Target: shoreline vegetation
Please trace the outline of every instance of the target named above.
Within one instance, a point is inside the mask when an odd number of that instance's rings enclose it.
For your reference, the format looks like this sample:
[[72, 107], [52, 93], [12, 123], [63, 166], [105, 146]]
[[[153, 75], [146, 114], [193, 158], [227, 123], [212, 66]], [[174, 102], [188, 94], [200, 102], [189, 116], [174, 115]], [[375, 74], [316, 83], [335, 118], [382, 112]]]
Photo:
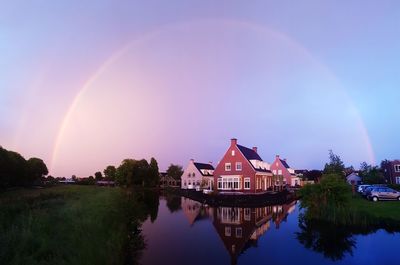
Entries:
[[140, 225], [149, 217], [154, 220], [158, 210], [158, 199], [152, 192], [133, 192], [127, 189], [117, 188], [108, 188], [93, 186], [61, 185], [48, 188], [38, 189], [28, 189], [24, 188], [0, 193], [0, 260], [5, 264], [136, 264], [145, 245], [144, 239], [141, 235]]

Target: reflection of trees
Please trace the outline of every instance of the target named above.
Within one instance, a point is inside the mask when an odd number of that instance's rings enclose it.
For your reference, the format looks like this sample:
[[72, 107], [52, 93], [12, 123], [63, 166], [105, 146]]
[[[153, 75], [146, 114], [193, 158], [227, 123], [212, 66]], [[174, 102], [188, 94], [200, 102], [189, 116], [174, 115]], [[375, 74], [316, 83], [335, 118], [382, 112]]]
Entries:
[[299, 217], [299, 227], [301, 231], [296, 233], [298, 241], [307, 248], [320, 253], [334, 261], [343, 259], [346, 253], [352, 254], [356, 242], [350, 229], [343, 226], [337, 226], [331, 223], [314, 220], [305, 218], [305, 216], [301, 214]]
[[180, 196], [172, 195], [168, 194], [166, 197], [166, 204], [168, 208], [171, 213], [181, 210], [181, 198]]
[[143, 236], [141, 233], [141, 227], [143, 222], [150, 216], [151, 223], [155, 221], [157, 217], [159, 204], [159, 193], [149, 190], [131, 190], [127, 192], [127, 199], [125, 208], [127, 216], [127, 224], [128, 236], [127, 249], [126, 264], [137, 264], [140, 259], [142, 255], [143, 251], [146, 247], [145, 241]]

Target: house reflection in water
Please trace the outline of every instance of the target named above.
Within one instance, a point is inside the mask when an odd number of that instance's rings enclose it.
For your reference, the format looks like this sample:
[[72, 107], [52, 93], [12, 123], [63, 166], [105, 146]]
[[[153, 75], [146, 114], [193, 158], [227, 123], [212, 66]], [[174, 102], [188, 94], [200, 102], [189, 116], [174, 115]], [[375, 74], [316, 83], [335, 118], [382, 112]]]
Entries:
[[295, 201], [282, 205], [277, 205], [254, 208], [228, 207], [217, 207], [215, 208], [203, 205], [201, 203], [182, 197], [182, 208], [191, 226], [197, 221], [204, 219], [210, 219], [229, 254], [231, 258], [231, 264], [236, 264], [239, 255], [247, 249], [257, 245], [258, 239], [267, 232], [271, 225], [271, 223], [275, 225], [278, 230], [283, 220], [285, 222], [287, 217], [295, 208]]

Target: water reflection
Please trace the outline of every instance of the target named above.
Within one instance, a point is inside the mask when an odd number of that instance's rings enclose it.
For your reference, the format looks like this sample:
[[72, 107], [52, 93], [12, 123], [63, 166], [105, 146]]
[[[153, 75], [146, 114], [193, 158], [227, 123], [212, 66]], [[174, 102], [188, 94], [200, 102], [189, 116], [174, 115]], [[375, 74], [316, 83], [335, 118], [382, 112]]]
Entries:
[[229, 207], [219, 207], [213, 208], [182, 196], [181, 201], [182, 209], [190, 225], [192, 225], [196, 222], [206, 218], [212, 221], [213, 226], [218, 234], [231, 258], [231, 264], [236, 264], [240, 254], [252, 247], [257, 247], [258, 239], [268, 231], [271, 225], [275, 225], [278, 230], [280, 225], [295, 208], [296, 203], [295, 201], [282, 205], [278, 205], [255, 208]]
[[393, 254], [382, 257], [379, 253], [396, 253], [400, 234], [390, 234], [386, 233], [399, 231], [400, 224], [376, 223], [365, 219], [352, 226], [340, 226], [307, 218], [307, 212], [303, 209], [299, 210], [295, 201], [284, 204], [254, 208], [238, 207], [214, 207], [183, 197], [166, 194], [160, 195], [160, 203], [156, 202], [156, 198], [148, 198], [143, 194], [139, 196], [142, 202], [147, 202], [142, 211], [148, 218], [142, 226], [146, 247], [144, 254], [140, 261], [144, 264], [173, 264], [177, 265], [186, 264], [252, 264], [291, 264], [295, 263], [308, 264], [373, 264], [380, 260], [380, 264], [393, 264], [388, 262], [392, 259], [397, 257]]

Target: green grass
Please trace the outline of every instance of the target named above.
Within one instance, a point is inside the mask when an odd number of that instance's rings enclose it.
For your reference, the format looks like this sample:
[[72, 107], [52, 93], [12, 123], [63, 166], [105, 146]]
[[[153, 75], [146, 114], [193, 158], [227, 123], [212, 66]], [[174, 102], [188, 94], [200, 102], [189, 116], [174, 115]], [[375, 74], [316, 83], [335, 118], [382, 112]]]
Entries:
[[376, 202], [370, 201], [364, 198], [359, 195], [356, 195], [350, 199], [350, 208], [361, 213], [367, 214], [370, 216], [378, 219], [400, 221], [400, 201], [380, 201]]
[[0, 194], [0, 258], [1, 264], [119, 264], [124, 263], [128, 233], [125, 192], [119, 188], [106, 188], [91, 186], [58, 186], [53, 188], [30, 190], [25, 189], [10, 191]]

